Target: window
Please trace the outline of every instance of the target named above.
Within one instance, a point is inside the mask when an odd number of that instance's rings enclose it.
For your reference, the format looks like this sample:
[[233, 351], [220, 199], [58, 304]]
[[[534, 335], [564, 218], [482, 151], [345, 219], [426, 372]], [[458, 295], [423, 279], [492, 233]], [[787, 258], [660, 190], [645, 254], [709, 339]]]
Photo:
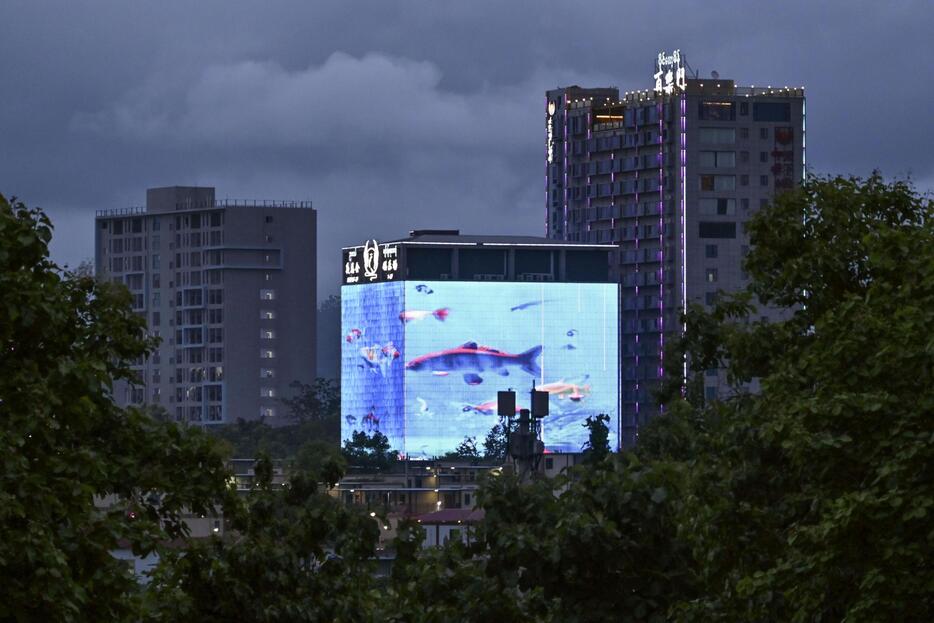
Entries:
[[271, 349], [260, 349], [260, 357], [263, 359], [275, 359], [275, 351]]
[[[160, 231], [161, 222], [160, 218], [156, 217], [151, 220], [151, 227], [152, 231]], [[154, 237], [154, 244], [159, 245], [156, 241], [158, 237]]]
[[152, 313], [152, 326], [156, 327], [160, 326], [161, 322], [161, 313], [157, 311]]
[[705, 280], [709, 283], [716, 283], [718, 279], [718, 272], [716, 268], [708, 268], [705, 272]]
[[123, 234], [124, 229], [124, 225], [123, 220], [114, 220], [112, 226], [112, 235], [119, 235]]
[[260, 368], [260, 378], [269, 379], [275, 377], [275, 370], [272, 368]]
[[699, 119], [703, 120], [724, 121], [730, 121], [735, 119], [735, 110], [734, 103], [730, 102], [724, 102], [702, 101], [699, 106]]
[[223, 366], [214, 366], [209, 368], [208, 369], [208, 380], [214, 382], [219, 382], [223, 381]]
[[750, 155], [748, 151], [741, 151], [740, 154], [740, 162], [743, 163], [748, 163], [750, 159]]
[[784, 102], [759, 102], [753, 104], [753, 117], [754, 121], [771, 122], [789, 122], [791, 116], [790, 103]]
[[208, 361], [212, 363], [219, 363], [223, 361], [223, 348], [214, 347], [212, 348], [208, 348]]
[[700, 191], [731, 191], [735, 190], [736, 184], [736, 176], [730, 175], [700, 175]]
[[210, 226], [217, 227], [222, 225], [222, 216], [220, 212], [212, 212], [210, 215]]
[[735, 214], [735, 199], [729, 198], [701, 198], [699, 201], [699, 210], [701, 215], [731, 215]]
[[552, 457], [546, 457], [545, 460], [545, 469], [548, 470], [552, 470], [554, 467], [554, 461]]
[[218, 305], [223, 304], [223, 289], [208, 289], [208, 304], [213, 305]]
[[764, 151], [760, 151], [759, 159], [760, 163], [767, 163], [768, 161], [768, 152]]
[[706, 244], [705, 247], [705, 258], [718, 258], [718, 245], [714, 244]]
[[273, 216], [269, 215], [266, 215], [264, 219], [265, 223], [272, 223], [274, 219], [273, 220]]
[[275, 339], [275, 331], [271, 329], [264, 329], [266, 328], [260, 330], [260, 339]]
[[742, 198], [741, 201], [741, 205], [742, 209], [744, 212], [748, 212], [750, 206], [750, 202], [749, 198]]
[[735, 166], [735, 152], [731, 151], [700, 151], [700, 163], [702, 167], [721, 168], [730, 168]]
[[268, 301], [275, 300], [275, 289], [260, 289], [260, 299]]
[[207, 385], [206, 388], [207, 396], [207, 400], [210, 401], [217, 402], [222, 401], [223, 397], [222, 392], [222, 385]]
[[741, 127], [740, 130], [740, 138], [743, 139], [748, 139], [749, 137], [749, 128], [747, 127]]
[[762, 127], [759, 131], [759, 135], [760, 139], [765, 140], [769, 139], [769, 128], [767, 127]]
[[209, 284], [214, 285], [220, 285], [222, 282], [222, 275], [221, 271], [217, 270], [211, 270], [207, 272], [207, 279]]
[[700, 238], [719, 238], [730, 239], [736, 237], [736, 222], [717, 222], [701, 221], [699, 224], [699, 234]]
[[276, 411], [274, 407], [260, 407], [260, 418], [273, 417], [276, 415]]
[[744, 187], [749, 185], [749, 175], [747, 174], [743, 174], [741, 175], [740, 176], [740, 186]]
[[214, 328], [208, 328], [208, 341], [211, 343], [221, 343], [223, 340], [223, 328], [218, 327]]
[[271, 320], [275, 319], [276, 315], [274, 310], [262, 309], [260, 312], [260, 320]]
[[705, 387], [705, 399], [709, 401], [717, 400], [717, 388], [713, 386]]
[[739, 113], [742, 117], [749, 114], [749, 107], [748, 102], [741, 102], [739, 106]]
[[208, 421], [222, 421], [222, 405], [212, 405], [208, 407]]
[[769, 180], [768, 175], [761, 175], [760, 178], [760, 186], [768, 186], [769, 182]]
[[699, 134], [700, 142], [706, 144], [714, 144], [718, 143], [727, 144], [735, 143], [735, 128], [704, 128], [702, 127]]
[[274, 398], [276, 394], [275, 389], [270, 387], [262, 387], [260, 391], [260, 396], [263, 398]]
[[216, 309], [208, 309], [208, 320], [209, 324], [219, 324], [223, 323], [223, 308], [218, 308]]

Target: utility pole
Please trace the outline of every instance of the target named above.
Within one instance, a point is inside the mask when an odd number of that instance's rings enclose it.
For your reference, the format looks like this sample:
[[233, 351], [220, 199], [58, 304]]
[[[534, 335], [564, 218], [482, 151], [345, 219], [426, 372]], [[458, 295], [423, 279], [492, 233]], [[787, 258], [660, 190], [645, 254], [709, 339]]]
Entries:
[[535, 390], [534, 380], [530, 395], [532, 409], [520, 409], [516, 420], [516, 394], [512, 391], [500, 391], [497, 396], [498, 414], [507, 418], [507, 456], [512, 458], [521, 482], [528, 482], [537, 471], [544, 451], [544, 445], [541, 439], [541, 419], [549, 414], [548, 393]]

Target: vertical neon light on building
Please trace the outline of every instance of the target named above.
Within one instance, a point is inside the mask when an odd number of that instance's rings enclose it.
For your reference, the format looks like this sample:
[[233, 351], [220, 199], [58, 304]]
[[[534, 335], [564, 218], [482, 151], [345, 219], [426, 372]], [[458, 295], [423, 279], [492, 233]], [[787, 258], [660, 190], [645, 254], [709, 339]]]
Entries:
[[553, 160], [553, 145], [549, 145], [548, 139], [549, 129], [549, 125], [553, 122], [548, 114], [549, 108], [549, 100], [547, 94], [545, 100], [546, 118], [546, 134], [545, 159], [546, 163], [545, 180], [545, 224], [545, 233], [546, 237], [550, 237], [552, 233], [550, 227], [549, 215], [551, 208], [549, 186], [551, 171], [551, 167]]
[[803, 97], [803, 87], [802, 90], [802, 183], [806, 177], [806, 98]]
[[563, 189], [564, 198], [563, 213], [563, 228], [562, 233], [564, 241], [569, 239], [568, 224], [568, 202], [569, 198], [568, 179], [568, 165], [569, 159], [568, 136], [568, 114], [569, 108], [567, 98], [567, 92], [562, 97], [562, 112], [564, 153], [563, 158], [563, 180], [564, 184]]
[[[681, 301], [682, 315], [687, 313], [687, 285], [686, 262], [686, 195], [687, 191], [686, 180], [686, 95], [682, 94], [680, 100], [680, 169], [679, 180], [681, 196], [680, 201], [680, 235], [681, 287]], [[683, 385], [682, 391], [685, 391], [687, 382], [687, 359], [685, 354], [683, 361], [682, 377]], [[682, 333], [686, 332], [686, 323], [682, 320]]]
[[[658, 377], [662, 378], [664, 374], [664, 350], [665, 346], [664, 337], [664, 315], [665, 311], [664, 304], [664, 285], [665, 269], [664, 238], [664, 157], [663, 127], [664, 117], [664, 100], [659, 95], [656, 106], [658, 120], [658, 189], [659, 195], [658, 206], [659, 216], [658, 220], [659, 252], [659, 269], [658, 273], [659, 283], [659, 358]], [[660, 411], [664, 408], [660, 407]]]

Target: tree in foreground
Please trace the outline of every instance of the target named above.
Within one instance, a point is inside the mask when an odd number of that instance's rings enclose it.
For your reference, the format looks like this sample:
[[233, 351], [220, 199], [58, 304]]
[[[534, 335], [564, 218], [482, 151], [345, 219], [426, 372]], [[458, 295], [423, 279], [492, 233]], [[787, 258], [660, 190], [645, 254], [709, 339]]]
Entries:
[[363, 513], [349, 508], [319, 489], [320, 473], [295, 471], [282, 487], [272, 484], [272, 462], [262, 457], [255, 466], [255, 486], [241, 503], [228, 505], [225, 518], [229, 532], [225, 538], [213, 538], [190, 543], [183, 549], [168, 552], [153, 577], [147, 595], [147, 621], [262, 622], [380, 621], [380, 598], [375, 592], [374, 559], [379, 528], [375, 520]]
[[[931, 620], [934, 615], [934, 533], [931, 529], [934, 500], [934, 216], [931, 201], [918, 196], [907, 183], [887, 183], [875, 174], [868, 179], [812, 179], [801, 190], [783, 195], [748, 224], [752, 249], [745, 267], [752, 280], [748, 293], [726, 298], [708, 313], [696, 308], [689, 313], [684, 350], [697, 370], [725, 366], [736, 389], [736, 397], [698, 409], [677, 409], [684, 416], [657, 426], [668, 440], [645, 450], [681, 457], [691, 466], [679, 531], [695, 552], [699, 597], [678, 609], [682, 620], [838, 621]], [[793, 310], [786, 321], [770, 324], [756, 321], [752, 299]], [[751, 395], [742, 388], [753, 379], [759, 379], [762, 391]]]
[[[139, 596], [135, 577], [109, 553], [125, 540], [138, 555], [150, 552], [163, 541], [185, 535], [182, 512], [210, 512], [226, 491], [222, 459], [209, 439], [200, 433], [153, 420], [135, 409], [120, 410], [112, 402], [110, 391], [114, 379], [132, 379], [128, 362], [147, 355], [154, 343], [145, 337], [143, 320], [131, 312], [125, 288], [61, 270], [47, 257], [52, 225], [43, 213], [0, 197], [0, 456], [3, 462], [0, 485], [0, 620], [113, 621], [137, 617]], [[116, 502], [102, 508], [94, 503], [108, 495]]]

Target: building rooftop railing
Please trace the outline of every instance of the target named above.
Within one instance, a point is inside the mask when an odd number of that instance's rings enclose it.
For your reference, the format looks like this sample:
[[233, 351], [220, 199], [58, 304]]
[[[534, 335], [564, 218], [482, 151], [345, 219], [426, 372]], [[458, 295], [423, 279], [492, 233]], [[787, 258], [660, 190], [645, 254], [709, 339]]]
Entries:
[[222, 199], [214, 201], [214, 208], [231, 207], [259, 207], [286, 208], [309, 209], [313, 207], [311, 200], [297, 200], [293, 201], [279, 200], [251, 199]]
[[[234, 207], [271, 208], [313, 209], [313, 202], [309, 200], [279, 200], [257, 199], [219, 199], [209, 203], [180, 203], [176, 205], [176, 211], [190, 211]], [[113, 217], [143, 215], [148, 213], [146, 206], [135, 206], [131, 207], [96, 210], [95, 217]]]
[[96, 210], [95, 216], [98, 217], [125, 216], [138, 215], [146, 213], [146, 206], [133, 206], [124, 208], [106, 209]]

